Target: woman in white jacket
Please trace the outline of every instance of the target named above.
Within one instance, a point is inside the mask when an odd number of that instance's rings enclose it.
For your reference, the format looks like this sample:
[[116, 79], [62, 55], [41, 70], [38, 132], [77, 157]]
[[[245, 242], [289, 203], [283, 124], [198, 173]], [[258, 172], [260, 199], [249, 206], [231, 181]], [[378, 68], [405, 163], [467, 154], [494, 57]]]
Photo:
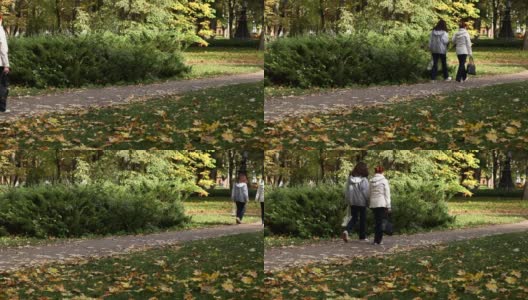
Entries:
[[389, 183], [387, 179], [383, 175], [384, 170], [382, 166], [377, 166], [375, 169], [375, 176], [372, 177], [370, 181], [370, 207], [374, 213], [375, 221], [375, 236], [373, 244], [376, 245], [382, 245], [383, 232], [382, 227], [383, 219], [391, 210], [391, 200]]
[[264, 187], [265, 183], [263, 179], [261, 178], [260, 177], [258, 184], [257, 192], [256, 195], [255, 200], [258, 202], [260, 202], [261, 210], [261, 218], [263, 226], [264, 224]]
[[467, 30], [467, 26], [465, 22], [461, 22], [459, 26], [459, 31], [453, 35], [453, 42], [456, 46], [456, 53], [459, 61], [459, 65], [456, 78], [456, 82], [465, 82], [467, 79], [466, 61], [468, 56], [472, 57], [472, 49], [470, 36]]

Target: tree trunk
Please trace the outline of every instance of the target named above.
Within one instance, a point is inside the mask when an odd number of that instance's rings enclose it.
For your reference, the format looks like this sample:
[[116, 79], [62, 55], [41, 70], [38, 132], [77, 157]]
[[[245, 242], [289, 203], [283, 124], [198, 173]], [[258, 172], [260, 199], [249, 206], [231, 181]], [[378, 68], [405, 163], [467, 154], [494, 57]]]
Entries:
[[498, 156], [497, 150], [493, 150], [492, 153], [493, 169], [492, 171], [493, 189], [497, 189], [498, 185], [497, 184], [497, 172], [499, 163], [498, 162], [499, 154]]
[[228, 153], [228, 173], [229, 179], [228, 177], [229, 183], [229, 189], [232, 190], [233, 186], [233, 178], [234, 160], [234, 152], [233, 150], [229, 150]]
[[506, 6], [504, 11], [504, 15], [502, 19], [501, 29], [500, 32], [499, 37], [502, 38], [509, 39], [513, 39], [514, 35], [512, 27], [511, 12], [511, 0], [507, 0], [506, 2]]
[[265, 35], [264, 28], [261, 32], [260, 36], [259, 47], [259, 51], [264, 51], [265, 49]]
[[228, 3], [228, 23], [229, 39], [232, 39], [234, 36], [234, 32], [233, 28], [235, 15], [235, 0], [229, 0]]
[[61, 12], [61, 5], [60, 0], [56, 0], [55, 2], [56, 6], [55, 13], [56, 11], [57, 27], [57, 32], [61, 32], [62, 23]]
[[522, 200], [528, 200], [528, 167], [527, 165], [525, 172], [525, 180], [523, 193]]
[[494, 0], [492, 1], [493, 13], [493, 37], [496, 38], [497, 38], [498, 34], [497, 26], [498, 22], [499, 10], [498, 12], [499, 6], [499, 0]]
[[319, 31], [324, 32], [325, 30], [325, 25], [326, 27], [325, 20], [325, 11], [324, 0], [320, 0], [320, 14], [321, 30]]
[[250, 39], [250, 33], [248, 28], [247, 15], [247, 5], [245, 1], [244, 4], [241, 10], [238, 18], [238, 22], [236, 32], [234, 37], [237, 39]]
[[523, 49], [523, 50], [528, 51], [528, 15], [526, 18], [526, 23], [524, 36]]
[[510, 191], [514, 189], [514, 185], [511, 172], [511, 161], [512, 155], [511, 157], [511, 152], [508, 152], [507, 157], [504, 163], [502, 170], [501, 178], [499, 184], [499, 188], [502, 189]]

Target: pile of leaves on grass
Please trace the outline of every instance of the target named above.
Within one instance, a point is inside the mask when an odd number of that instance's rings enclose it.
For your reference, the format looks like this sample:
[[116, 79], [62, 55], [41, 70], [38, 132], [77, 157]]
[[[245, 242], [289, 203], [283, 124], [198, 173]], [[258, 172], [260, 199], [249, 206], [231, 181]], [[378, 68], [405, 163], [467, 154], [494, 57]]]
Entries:
[[283, 270], [268, 274], [265, 283], [271, 299], [361, 299], [366, 298], [399, 299], [528, 299], [528, 288], [526, 284], [528, 273], [528, 256], [525, 250], [528, 245], [528, 233], [515, 233], [454, 243], [447, 245], [439, 245], [424, 249], [391, 255], [363, 258], [344, 259]]

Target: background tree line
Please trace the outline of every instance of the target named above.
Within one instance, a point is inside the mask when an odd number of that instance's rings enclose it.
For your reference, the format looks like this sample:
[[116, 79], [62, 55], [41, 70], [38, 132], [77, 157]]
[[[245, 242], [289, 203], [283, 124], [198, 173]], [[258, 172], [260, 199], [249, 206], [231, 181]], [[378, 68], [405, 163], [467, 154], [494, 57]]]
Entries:
[[480, 187], [511, 191], [524, 184], [524, 199], [528, 199], [527, 179], [528, 175], [528, 153], [520, 151], [503, 151], [499, 150], [481, 151], [463, 151], [445, 150], [423, 151], [400, 150], [380, 151], [320, 151], [267, 151], [265, 160], [267, 181], [276, 186], [280, 184], [301, 185], [310, 182], [315, 184], [322, 183], [331, 183], [340, 184], [345, 182], [349, 172], [358, 161], [364, 161], [368, 163], [372, 170], [375, 165], [383, 165], [392, 176], [406, 176], [410, 174], [431, 180], [442, 180], [452, 184], [455, 191], [468, 194]]
[[28, 186], [46, 184], [83, 184], [108, 181], [117, 184], [124, 184], [131, 180], [143, 180], [159, 182], [180, 182], [187, 192], [205, 194], [207, 189], [215, 187], [218, 178], [222, 178], [232, 185], [234, 178], [240, 173], [245, 173], [250, 177], [262, 176], [262, 153], [256, 153], [232, 150], [226, 151], [179, 151], [175, 150], [157, 151], [141, 151], [129, 150], [115, 151], [107, 150], [89, 151], [85, 150], [23, 151], [0, 151], [0, 184], [6, 186]]
[[454, 31], [458, 22], [464, 20], [468, 21], [473, 34], [479, 36], [481, 28], [487, 28], [494, 38], [513, 38], [517, 29], [528, 28], [528, 3], [523, 0], [407, 0], [382, 1], [361, 0], [265, 0], [266, 34], [273, 36], [300, 35], [310, 33], [340, 33], [365, 30], [387, 33], [395, 31], [404, 31], [408, 33], [430, 31], [440, 17], [448, 22], [450, 30]]
[[160, 33], [168, 31], [187, 36], [207, 38], [214, 37], [217, 27], [224, 25], [228, 38], [251, 38], [250, 34], [254, 28], [262, 28], [263, 20], [263, 3], [259, 1], [237, 0], [121, 0], [117, 1], [103, 0], [38, 0], [2, 0], [0, 9], [5, 16], [4, 24], [10, 36], [66, 33], [64, 34], [75, 34], [108, 31], [118, 34], [128, 34], [138, 32]]

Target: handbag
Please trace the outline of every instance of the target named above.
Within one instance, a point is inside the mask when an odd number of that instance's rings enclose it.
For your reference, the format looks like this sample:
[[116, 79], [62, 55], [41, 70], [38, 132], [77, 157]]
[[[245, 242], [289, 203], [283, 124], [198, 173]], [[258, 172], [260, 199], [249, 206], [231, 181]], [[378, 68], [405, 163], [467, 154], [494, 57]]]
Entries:
[[351, 219], [352, 219], [350, 208], [350, 207], [348, 204], [345, 209], [345, 216], [343, 217], [342, 226], [342, 227], [346, 227]]
[[427, 71], [431, 71], [433, 69], [434, 61], [431, 59], [427, 67]]
[[472, 56], [470, 56], [468, 65], [467, 66], [467, 74], [474, 75], [476, 75], [476, 66], [474, 62], [474, 60]]
[[390, 219], [390, 215], [386, 214], [384, 219], [382, 221], [382, 231], [386, 234], [390, 236], [394, 235], [393, 234], [393, 225]]

